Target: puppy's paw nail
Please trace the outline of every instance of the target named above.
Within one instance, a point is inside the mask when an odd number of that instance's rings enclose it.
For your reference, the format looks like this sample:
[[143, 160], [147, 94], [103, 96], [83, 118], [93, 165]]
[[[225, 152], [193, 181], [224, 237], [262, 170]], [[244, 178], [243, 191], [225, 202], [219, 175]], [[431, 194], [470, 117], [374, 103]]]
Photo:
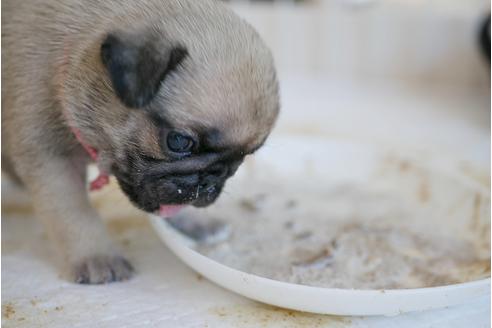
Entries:
[[127, 280], [132, 276], [134, 271], [132, 265], [124, 258], [120, 256], [101, 255], [97, 255], [88, 258], [75, 265], [73, 269], [73, 279], [76, 283], [83, 284], [101, 284], [119, 281]]

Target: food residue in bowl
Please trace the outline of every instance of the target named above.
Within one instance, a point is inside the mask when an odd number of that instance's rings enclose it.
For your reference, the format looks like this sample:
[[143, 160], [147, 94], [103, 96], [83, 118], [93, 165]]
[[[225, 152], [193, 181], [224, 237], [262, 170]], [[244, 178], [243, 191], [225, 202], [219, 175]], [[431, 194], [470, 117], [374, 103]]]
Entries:
[[299, 284], [324, 287], [364, 289], [393, 289], [427, 287], [453, 284], [483, 278], [490, 276], [490, 251], [486, 248], [490, 243], [490, 235], [486, 236], [487, 240], [477, 240], [482, 234], [469, 230], [455, 236], [441, 216], [447, 210], [434, 211], [432, 207], [417, 208], [418, 194], [414, 203], [390, 188], [386, 189], [376, 186], [342, 185], [311, 189], [300, 184], [295, 188], [287, 188], [279, 184], [271, 183], [263, 185], [261, 193], [247, 192], [255, 190], [254, 186], [245, 185], [243, 195], [236, 198], [230, 196], [209, 209], [184, 211], [174, 222], [180, 222], [179, 230], [197, 241], [197, 251], [221, 263], [240, 270], [272, 279]]

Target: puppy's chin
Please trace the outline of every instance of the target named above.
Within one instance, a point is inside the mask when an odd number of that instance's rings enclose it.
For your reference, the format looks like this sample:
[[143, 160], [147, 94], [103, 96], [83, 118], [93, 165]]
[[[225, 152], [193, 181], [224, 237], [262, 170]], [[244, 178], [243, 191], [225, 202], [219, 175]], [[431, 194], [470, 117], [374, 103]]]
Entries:
[[221, 193], [225, 180], [210, 186], [188, 186], [178, 183], [182, 180], [182, 176], [174, 176], [162, 177], [153, 180], [147, 179], [143, 179], [139, 182], [131, 181], [125, 176], [115, 172], [115, 176], [121, 188], [133, 204], [137, 207], [149, 213], [156, 213], [165, 212], [162, 208], [173, 209], [168, 206], [183, 205], [189, 205], [197, 207], [205, 207], [214, 203]]

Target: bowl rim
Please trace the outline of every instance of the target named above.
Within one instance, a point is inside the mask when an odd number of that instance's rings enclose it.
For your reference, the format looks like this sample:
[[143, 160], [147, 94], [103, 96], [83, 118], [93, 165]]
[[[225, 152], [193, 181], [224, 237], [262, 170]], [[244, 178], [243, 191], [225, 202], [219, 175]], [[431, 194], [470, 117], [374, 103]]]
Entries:
[[[324, 314], [347, 315], [394, 315], [408, 312], [439, 308], [460, 304], [485, 295], [490, 295], [491, 277], [450, 285], [402, 289], [351, 289], [318, 287], [285, 282], [259, 276], [232, 268], [203, 255], [193, 249], [193, 242], [170, 226], [164, 218], [154, 215], [149, 215], [149, 221], [161, 239], [174, 254], [187, 265], [211, 281], [233, 292], [255, 300], [273, 305], [301, 311]], [[302, 298], [311, 297], [318, 299], [316, 304], [310, 303], [303, 305], [298, 302], [290, 302], [280, 299], [274, 295], [262, 295], [262, 291], [268, 289], [267, 293], [283, 293], [282, 297]], [[326, 302], [332, 299], [341, 300], [349, 307], [343, 309], [339, 305], [331, 306]], [[350, 303], [359, 301], [366, 302], [367, 308], [359, 305], [350, 309]], [[243, 283], [248, 287], [249, 291], [238, 285]], [[223, 280], [230, 278], [230, 282]], [[319, 299], [324, 299], [321, 303]]]

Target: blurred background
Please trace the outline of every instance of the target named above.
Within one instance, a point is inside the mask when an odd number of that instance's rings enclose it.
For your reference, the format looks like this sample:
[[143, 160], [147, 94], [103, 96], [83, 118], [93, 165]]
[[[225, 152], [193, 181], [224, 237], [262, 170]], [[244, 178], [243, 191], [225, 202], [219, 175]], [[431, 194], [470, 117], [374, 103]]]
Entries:
[[271, 48], [275, 58], [281, 84], [283, 112], [275, 133], [295, 133], [324, 135], [329, 137], [358, 138], [366, 141], [388, 143], [421, 151], [438, 152], [464, 165], [473, 165], [483, 168], [481, 174], [488, 177], [490, 169], [490, 66], [480, 40], [488, 40], [490, 53], [490, 28], [484, 28], [490, 9], [490, 2], [482, 0], [287, 0], [229, 0], [229, 5], [256, 28]]
[[478, 33], [485, 18], [490, 11], [490, 2], [482, 0], [349, 0], [230, 0], [231, 6], [257, 29], [273, 50], [281, 74], [306, 74], [316, 76], [328, 76], [346, 79], [393, 79], [418, 82], [441, 83], [471, 87], [486, 86], [491, 76], [478, 51]]

